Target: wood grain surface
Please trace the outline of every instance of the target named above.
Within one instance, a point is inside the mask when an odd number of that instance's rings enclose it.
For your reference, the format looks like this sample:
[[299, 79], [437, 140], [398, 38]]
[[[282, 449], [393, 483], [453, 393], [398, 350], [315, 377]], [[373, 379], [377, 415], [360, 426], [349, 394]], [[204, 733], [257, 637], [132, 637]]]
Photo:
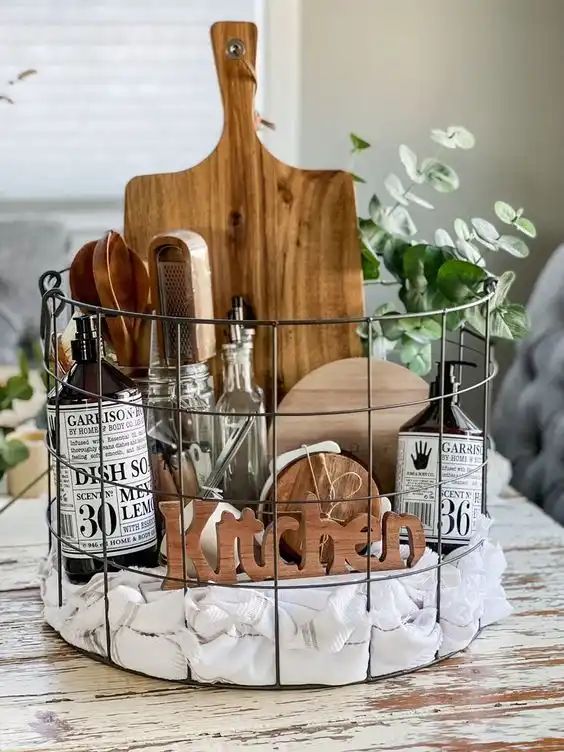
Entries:
[[[351, 411], [369, 408], [367, 358], [349, 358], [326, 364], [305, 376], [285, 397], [279, 405], [280, 416], [277, 420], [277, 447], [279, 453], [307, 444], [328, 440], [336, 441], [343, 451], [349, 452], [367, 465], [369, 461], [369, 444], [368, 413]], [[424, 409], [429, 392], [429, 386], [423, 379], [404, 367], [394, 363], [373, 359], [371, 365], [372, 379], [372, 422], [373, 474], [384, 496], [394, 491], [398, 432], [404, 423]], [[299, 413], [340, 412], [342, 414], [305, 416]], [[416, 405], [404, 406], [408, 402], [420, 402]], [[282, 413], [295, 414], [286, 416]]]
[[[373, 496], [371, 513], [377, 523], [377, 532], [371, 540], [379, 540], [381, 520], [380, 503], [378, 487], [369, 477], [367, 469], [351, 458], [340, 454], [328, 453], [317, 453], [308, 458], [301, 459], [289, 465], [279, 473], [277, 483], [277, 505], [278, 515], [290, 514], [300, 521], [310, 505], [296, 500], [318, 499], [322, 517], [339, 524], [347, 523], [359, 514], [368, 512], [369, 506], [368, 496]], [[310, 536], [309, 541], [304, 540], [306, 531], [310, 533], [309, 527], [301, 525], [297, 531], [288, 531], [281, 537], [295, 560], [301, 559], [304, 543], [308, 543], [313, 549], [309, 555], [313, 559], [316, 550], [322, 563], [330, 561], [334, 542], [329, 536], [323, 535], [316, 540]], [[272, 518], [272, 509], [267, 507], [263, 514], [268, 521]]]
[[[256, 57], [257, 31], [253, 23], [215, 23], [211, 33], [224, 109], [224, 132], [215, 150], [201, 164], [181, 172], [134, 177], [125, 190], [125, 234], [129, 246], [146, 259], [150, 239], [157, 234], [185, 228], [199, 233], [208, 242], [212, 271], [215, 316], [221, 318], [227, 315], [233, 295], [245, 295], [260, 320], [362, 317], [363, 299], [353, 180], [345, 171], [301, 170], [282, 163], [265, 149], [255, 132], [253, 71]], [[279, 327], [278, 338], [280, 391], [285, 392], [303, 375], [325, 362], [361, 353], [354, 325]], [[272, 332], [262, 327], [256, 334], [256, 376], [268, 395], [271, 391]], [[246, 47], [245, 61], [230, 58], [225, 51], [230, 39], [240, 39]]]
[[134, 752], [151, 749], [160, 752], [286, 751], [363, 752], [425, 752], [430, 749], [451, 752], [562, 752], [564, 748], [564, 577], [564, 530], [521, 497], [499, 500], [491, 509], [496, 521], [493, 532], [505, 546], [509, 567], [504, 583], [516, 612], [503, 622], [487, 628], [466, 652], [428, 669], [373, 684], [331, 689], [286, 692], [197, 689], [136, 676], [95, 662], [75, 651], [43, 624], [35, 571], [45, 547], [42, 506], [36, 501], [20, 501], [0, 518], [0, 749], [51, 752]]

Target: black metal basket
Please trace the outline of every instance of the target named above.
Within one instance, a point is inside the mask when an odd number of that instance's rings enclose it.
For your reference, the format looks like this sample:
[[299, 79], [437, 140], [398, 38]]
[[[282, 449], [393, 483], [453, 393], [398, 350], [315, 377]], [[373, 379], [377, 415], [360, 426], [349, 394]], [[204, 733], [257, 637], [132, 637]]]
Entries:
[[[449, 349], [460, 360], [467, 351], [483, 361], [482, 377], [476, 383], [459, 389], [457, 394], [479, 393], [483, 433], [483, 462], [470, 473], [482, 472], [482, 513], [487, 515], [487, 468], [490, 383], [495, 374], [490, 354], [490, 336], [491, 300], [496, 286], [493, 282], [484, 296], [470, 303], [451, 308], [416, 314], [410, 313], [342, 319], [294, 320], [255, 320], [245, 323], [269, 331], [272, 356], [272, 409], [265, 414], [270, 422], [271, 452], [276, 478], [277, 438], [277, 420], [281, 415], [288, 417], [291, 413], [277, 411], [277, 340], [279, 328], [288, 327], [364, 324], [368, 332], [367, 382], [367, 407], [353, 411], [365, 413], [369, 448], [368, 474], [373, 478], [372, 416], [374, 412], [384, 408], [372, 405], [372, 344], [374, 323], [383, 320], [432, 317], [441, 324], [441, 337], [437, 342], [441, 392], [430, 400], [438, 400], [442, 425], [445, 398], [453, 395], [444, 393], [445, 367]], [[271, 589], [275, 605], [274, 638], [276, 680], [265, 688], [299, 687], [319, 685], [286, 685], [281, 680], [278, 607], [280, 591], [291, 589], [307, 589], [366, 583], [366, 610], [371, 611], [371, 583], [397, 579], [436, 570], [436, 619], [441, 621], [441, 571], [444, 564], [441, 517], [438, 513], [437, 564], [423, 569], [408, 569], [390, 574], [372, 572], [368, 555], [366, 572], [340, 583], [284, 581], [278, 578], [277, 494], [274, 482], [272, 502], [273, 509], [275, 577], [267, 583], [236, 583], [220, 587]], [[59, 502], [62, 464], [73, 468], [60, 456], [57, 431], [49, 446], [49, 496], [47, 517], [49, 529], [50, 550], [56, 552], [59, 608], [64, 605], [62, 557], [62, 543], [102, 563], [105, 606], [105, 655], [90, 653], [91, 657], [124, 668], [112, 659], [112, 637], [108, 614], [108, 600], [110, 569], [137, 570], [108, 562], [106, 525], [102, 525], [102, 550], [100, 556], [88, 553], [75, 546], [61, 534], [61, 511]], [[116, 316], [115, 311], [74, 300], [63, 292], [61, 272], [46, 272], [39, 281], [42, 294], [42, 334], [45, 345], [45, 364], [50, 390], [63, 381], [58, 374], [56, 347], [54, 370], [50, 366], [52, 338], [61, 332], [60, 320], [69, 318], [77, 309], [97, 316], [99, 332], [104, 316]], [[449, 313], [478, 307], [483, 311], [486, 324], [484, 336], [461, 328], [454, 339], [447, 336], [447, 317]], [[201, 319], [193, 320], [130, 312], [119, 312], [126, 317], [161, 320], [178, 327], [177, 336], [180, 342], [180, 326], [188, 321], [224, 328], [232, 322], [226, 319]], [[176, 583], [185, 589], [195, 586], [216, 586], [215, 582], [203, 582], [187, 576]], [[449, 564], [469, 555], [482, 545], [482, 541], [449, 558]], [[104, 480], [102, 473], [99, 481], [103, 499], [105, 484], [136, 490], [137, 486]], [[184, 506], [179, 499], [192, 500], [197, 497], [184, 495], [182, 487], [178, 495], [182, 528], [184, 531]], [[76, 389], [84, 396], [98, 401], [100, 415], [102, 399], [112, 401], [100, 394]], [[429, 488], [440, 488], [443, 483], [442, 453], [439, 452], [438, 482]], [[104, 464], [103, 431], [99, 430], [98, 441], [100, 467]], [[423, 407], [429, 400], [384, 406], [388, 408], [400, 408], [419, 404]], [[300, 414], [311, 416], [349, 414], [339, 410], [320, 413], [310, 412]], [[147, 576], [161, 582], [168, 578], [158, 572], [143, 571]], [[385, 678], [370, 675], [370, 654], [365, 682]], [[188, 665], [186, 683], [196, 685], [203, 683], [193, 679]], [[183, 408], [178, 404], [174, 410], [179, 427]], [[381, 496], [397, 497], [403, 492], [399, 489], [392, 493], [382, 493]], [[102, 354], [98, 353], [98, 372], [100, 385]], [[369, 524], [366, 542], [369, 551], [372, 542]], [[372, 500], [378, 496], [368, 496], [369, 516], [372, 510]], [[260, 500], [248, 500], [249, 507], [257, 506]], [[439, 655], [438, 650], [433, 663], [449, 656]], [[149, 400], [143, 400], [143, 410], [150, 408]], [[179, 379], [180, 359], [176, 365], [176, 379]], [[401, 671], [385, 675], [392, 676], [407, 672]], [[438, 439], [442, 443], [443, 431], [442, 427]], [[435, 495], [440, 505], [440, 494]], [[57, 426], [59, 420], [57, 403]]]

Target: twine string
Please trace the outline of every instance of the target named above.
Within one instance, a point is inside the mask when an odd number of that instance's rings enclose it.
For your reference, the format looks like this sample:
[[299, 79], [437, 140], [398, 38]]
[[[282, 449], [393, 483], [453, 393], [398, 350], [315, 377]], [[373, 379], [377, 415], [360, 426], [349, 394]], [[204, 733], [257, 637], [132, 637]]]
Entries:
[[[324, 511], [321, 505], [322, 501], [316, 475], [313, 466], [308, 446], [303, 443], [302, 447], [305, 451], [310, 471], [315, 492], [309, 491], [306, 495], [306, 499], [316, 499], [320, 504], [320, 515], [322, 519], [330, 520], [343, 524], [347, 522], [345, 518], [339, 517], [335, 514], [335, 510], [340, 503], [351, 499], [359, 492], [362, 487], [363, 483], [361, 476], [355, 471], [348, 471], [343, 473], [335, 478], [331, 478], [328, 467], [325, 454], [321, 453], [321, 458], [322, 468], [329, 484], [329, 494], [328, 499], [331, 503], [327, 511]], [[357, 482], [356, 488], [347, 495], [337, 499], [337, 495], [336, 490], [337, 484], [347, 476], [351, 476], [356, 478]], [[324, 546], [329, 540], [329, 536], [326, 532], [321, 538], [320, 547], [322, 553]]]
[[[258, 80], [255, 68], [251, 62], [244, 56], [237, 58], [237, 60], [243, 65], [253, 82], [255, 91], [255, 93], [258, 86]], [[259, 112], [255, 110], [254, 114], [255, 116], [255, 126], [257, 130], [261, 127], [265, 127], [271, 130], [276, 130], [276, 126], [274, 122], [266, 119], [261, 116]]]

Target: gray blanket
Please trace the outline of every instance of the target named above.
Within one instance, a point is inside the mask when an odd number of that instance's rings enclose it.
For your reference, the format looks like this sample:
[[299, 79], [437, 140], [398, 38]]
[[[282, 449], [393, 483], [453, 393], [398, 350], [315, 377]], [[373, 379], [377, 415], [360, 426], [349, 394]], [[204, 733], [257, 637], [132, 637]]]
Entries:
[[502, 385], [494, 410], [494, 435], [498, 450], [511, 461], [513, 468], [512, 485], [561, 523], [564, 523], [564, 244], [554, 253], [537, 281], [528, 305], [531, 322], [531, 333], [518, 349], [515, 359]]

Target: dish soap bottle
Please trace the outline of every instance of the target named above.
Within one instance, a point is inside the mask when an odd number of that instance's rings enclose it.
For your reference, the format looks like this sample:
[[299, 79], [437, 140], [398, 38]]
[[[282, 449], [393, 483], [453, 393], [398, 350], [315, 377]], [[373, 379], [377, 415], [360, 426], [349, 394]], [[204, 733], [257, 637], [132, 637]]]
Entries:
[[455, 378], [455, 369], [458, 365], [476, 367], [474, 363], [456, 360], [445, 361], [444, 390], [444, 401], [442, 447], [442, 486], [440, 490], [436, 485], [439, 481], [439, 468], [440, 398], [440, 370], [431, 388], [430, 396], [433, 401], [424, 410], [401, 427], [399, 434], [396, 479], [396, 511], [413, 514], [419, 517], [423, 524], [427, 541], [431, 548], [436, 548], [439, 530], [438, 500], [440, 496], [442, 552], [446, 553], [469, 542], [482, 507], [482, 487], [484, 438], [482, 432], [459, 407], [457, 391], [460, 385]]
[[[76, 388], [98, 395], [98, 355], [100, 344], [95, 315], [76, 318], [76, 337], [71, 344], [74, 363], [61, 385], [57, 385], [49, 394], [47, 408], [51, 445], [58, 448], [61, 457], [59, 498], [62, 542], [63, 566], [72, 582], [86, 582], [96, 573], [103, 571], [103, 562], [90, 557], [103, 555], [102, 529], [105, 524], [108, 562], [120, 565], [152, 567], [157, 565], [157, 537], [147, 442], [141, 395], [134, 382], [105, 360], [101, 360], [102, 397], [121, 401], [117, 403], [102, 398], [100, 414], [98, 397], [77, 393]], [[100, 464], [100, 430], [103, 465]], [[102, 477], [104, 481], [104, 499], [102, 504]]]

